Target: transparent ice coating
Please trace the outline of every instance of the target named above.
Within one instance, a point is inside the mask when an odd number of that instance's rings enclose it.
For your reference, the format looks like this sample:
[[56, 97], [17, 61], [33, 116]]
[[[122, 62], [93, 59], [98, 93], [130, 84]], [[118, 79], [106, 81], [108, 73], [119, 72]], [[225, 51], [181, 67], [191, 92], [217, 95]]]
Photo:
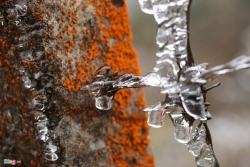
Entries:
[[203, 128], [197, 129], [192, 133], [193, 139], [187, 144], [188, 150], [192, 155], [196, 157], [200, 155], [201, 150], [204, 146], [205, 144], [206, 146], [206, 132], [204, 128], [205, 127], [201, 127]]
[[207, 119], [206, 116], [204, 103], [203, 94], [202, 94], [200, 86], [196, 84], [192, 84], [186, 85], [188, 84], [182, 84], [180, 88], [181, 89], [180, 94], [181, 99], [183, 107], [188, 114], [196, 119], [205, 120]]
[[157, 57], [162, 58], [157, 60], [158, 61], [164, 61], [164, 59], [166, 59], [170, 57], [173, 58], [175, 58], [175, 52], [172, 50], [170, 50], [165, 47], [164, 47], [160, 49], [156, 54]]
[[111, 109], [113, 102], [113, 98], [112, 96], [110, 97], [103, 95], [105, 96], [95, 97], [95, 102], [96, 108], [100, 109], [101, 110], [107, 110]]
[[187, 14], [188, 6], [190, 2], [189, 0], [150, 0], [153, 7], [153, 13], [156, 21], [158, 25], [158, 28], [156, 36], [156, 42], [160, 48], [160, 51], [157, 52], [156, 56], [159, 57], [154, 68], [154, 70], [158, 75], [161, 81], [162, 88], [161, 93], [166, 94], [166, 93], [171, 94], [179, 93], [180, 91], [179, 85], [177, 79], [178, 81], [178, 75], [180, 71], [180, 67], [186, 66], [187, 56], [187, 41], [188, 37], [187, 24]]
[[196, 162], [198, 167], [213, 167], [217, 165], [215, 165], [216, 163], [216, 159], [214, 157], [213, 152], [211, 146], [212, 145], [206, 145], [202, 148], [200, 156], [196, 158]]
[[102, 88], [104, 86], [104, 82], [102, 81], [97, 81], [99, 82], [94, 82], [88, 85], [86, 85], [86, 88], [92, 90], [90, 91], [95, 92]]
[[170, 113], [169, 115], [171, 116], [174, 127], [174, 136], [177, 141], [181, 143], [188, 143], [191, 139], [191, 137], [192, 127], [188, 121], [186, 121], [182, 112], [184, 111], [182, 110], [175, 110], [175, 111]]
[[203, 122], [201, 122], [192, 134], [192, 139], [187, 143], [186, 144], [190, 153], [196, 157], [195, 160], [197, 164], [198, 167], [219, 167], [218, 163], [213, 151], [211, 143], [210, 133], [205, 127]]
[[143, 77], [142, 76], [141, 82], [143, 85], [152, 86], [159, 86], [160, 88], [161, 84], [161, 81], [159, 77], [156, 73], [152, 72], [148, 74]]
[[161, 87], [162, 87], [161, 93], [178, 93], [179, 91], [179, 89], [177, 81], [178, 76], [179, 68], [177, 64], [174, 60], [169, 58], [170, 59], [164, 59], [163, 61], [159, 62], [157, 62], [157, 64], [154, 68], [154, 70], [160, 79], [161, 83]]
[[122, 88], [126, 88], [131, 87], [129, 88], [136, 87], [140, 87], [141, 83], [141, 81], [142, 77], [135, 76], [132, 74], [125, 74], [121, 76], [120, 76], [118, 80], [117, 80], [112, 84], [114, 88], [115, 87]]
[[35, 120], [37, 120], [36, 124], [35, 122], [35, 126], [37, 130], [39, 139], [45, 142], [48, 138], [48, 127], [47, 129], [48, 120], [45, 114], [39, 111], [36, 111], [34, 112]]
[[159, 26], [158, 27], [156, 38], [156, 43], [160, 46], [160, 50], [157, 54], [158, 57], [162, 57], [162, 56], [166, 55], [165, 57], [167, 60], [169, 56], [177, 58], [186, 59], [187, 55], [187, 50], [186, 52], [187, 44], [188, 33], [187, 28], [187, 13], [189, 2], [189, 0], [152, 0], [154, 15], [155, 19]]
[[158, 28], [156, 38], [156, 42], [160, 48], [164, 46], [165, 44], [169, 45], [169, 49], [173, 50], [174, 52], [175, 36], [174, 31], [176, 30], [172, 28], [174, 27], [166, 27], [169, 26], [165, 24], [161, 24]]
[[250, 68], [250, 56], [240, 56], [236, 58], [225, 64], [214, 67], [210, 69], [201, 71], [201, 74], [196, 76], [197, 77], [192, 78], [192, 82], [197, 83], [205, 83], [214, 78], [220, 75], [221, 75], [232, 72], [244, 69]]
[[176, 82], [179, 70], [179, 68], [175, 61], [174, 61], [170, 59], [166, 59], [167, 61], [162, 62], [158, 64], [154, 67], [154, 70], [158, 75], [161, 81], [162, 86], [164, 86]]
[[58, 159], [58, 155], [55, 153], [57, 150], [57, 146], [55, 145], [50, 141], [46, 146], [44, 151], [45, 159], [49, 160], [50, 161], [56, 161]]
[[175, 13], [174, 13], [170, 10], [174, 10], [173, 8], [177, 5], [173, 2], [170, 1], [172, 0], [152, 0], [154, 16], [155, 19], [158, 24], [162, 23], [162, 22], [167, 20], [171, 18], [172, 17], [174, 17]]
[[[157, 62], [159, 62], [170, 57], [175, 58], [187, 59], [187, 41], [188, 37], [187, 24], [187, 14], [188, 6], [191, 0], [139, 0], [141, 7], [142, 11], [147, 12], [145, 13], [153, 14], [156, 21], [159, 26], [157, 32], [156, 39], [156, 43], [160, 46], [160, 51], [155, 54], [159, 57], [163, 57]], [[184, 67], [187, 63], [182, 63]], [[177, 59], [173, 60], [177, 63]]]

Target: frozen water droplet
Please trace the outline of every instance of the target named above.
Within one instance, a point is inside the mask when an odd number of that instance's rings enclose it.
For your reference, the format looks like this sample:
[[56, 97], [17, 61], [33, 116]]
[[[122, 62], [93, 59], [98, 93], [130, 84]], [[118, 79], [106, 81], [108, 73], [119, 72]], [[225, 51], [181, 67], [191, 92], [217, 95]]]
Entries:
[[174, 127], [174, 135], [176, 140], [181, 143], [187, 143], [191, 140], [191, 136], [192, 126], [190, 126], [189, 122], [188, 122], [184, 119], [183, 114], [177, 113], [174, 113], [170, 114], [170, 115], [173, 121]]
[[56, 153], [52, 152], [47, 152], [49, 153], [45, 153], [45, 159], [49, 160], [50, 161], [56, 161], [58, 159], [58, 155]]
[[181, 90], [180, 94], [182, 102], [182, 104], [188, 114], [196, 119], [205, 120], [207, 119], [206, 116], [204, 102], [203, 95], [202, 95], [200, 86], [196, 84], [188, 85], [184, 85], [181, 85]]
[[101, 110], [107, 110], [111, 109], [111, 108], [113, 104], [113, 96], [110, 97], [106, 96], [101, 96], [99, 97], [95, 97], [95, 102], [96, 108], [97, 108]]
[[153, 12], [151, 0], [139, 0], [139, 3], [142, 11], [148, 14], [152, 14], [155, 12]]
[[164, 125], [165, 111], [166, 110], [152, 110], [148, 112], [148, 123], [147, 121], [148, 125], [149, 125], [155, 128], [160, 128]]
[[161, 86], [161, 82], [159, 77], [156, 73], [152, 72], [148, 74], [143, 77], [142, 76], [141, 82], [146, 85], [149, 86]]

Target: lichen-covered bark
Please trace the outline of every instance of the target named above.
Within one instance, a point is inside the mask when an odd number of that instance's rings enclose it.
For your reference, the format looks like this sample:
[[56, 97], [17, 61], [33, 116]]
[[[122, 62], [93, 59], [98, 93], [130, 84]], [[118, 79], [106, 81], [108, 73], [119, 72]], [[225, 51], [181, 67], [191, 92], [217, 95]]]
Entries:
[[142, 111], [144, 104], [143, 93], [139, 90], [122, 90], [116, 94], [114, 106], [110, 111], [99, 111], [94, 106], [94, 100], [88, 91], [82, 87], [90, 82], [94, 73], [100, 66], [107, 65], [122, 73], [133, 73], [139, 76], [139, 67], [136, 55], [131, 45], [131, 36], [125, 1], [120, 0], [15, 0], [2, 0], [0, 4], [0, 122], [0, 144], [1, 148], [0, 159], [7, 159], [22, 160], [20, 166], [130, 166], [153, 166], [154, 162], [149, 146], [148, 131], [146, 116]]

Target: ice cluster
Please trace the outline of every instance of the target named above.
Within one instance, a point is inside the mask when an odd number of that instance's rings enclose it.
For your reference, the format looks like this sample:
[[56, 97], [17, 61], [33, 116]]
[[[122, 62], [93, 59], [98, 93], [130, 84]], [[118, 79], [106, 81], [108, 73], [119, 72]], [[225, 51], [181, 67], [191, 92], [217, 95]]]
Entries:
[[[48, 126], [51, 126], [47, 116], [47, 112], [51, 106], [48, 101], [50, 97], [52, 85], [54, 80], [49, 71], [46, 67], [48, 66], [48, 62], [46, 60], [46, 54], [40, 45], [37, 46], [29, 42], [33, 39], [34, 35], [38, 41], [42, 36], [43, 38], [44, 33], [49, 28], [41, 22], [36, 22], [28, 24], [24, 20], [27, 14], [28, 9], [26, 0], [18, 0], [13, 7], [8, 8], [6, 11], [8, 15], [7, 19], [9, 24], [16, 27], [18, 31], [22, 32], [16, 40], [15, 47], [18, 52], [18, 58], [19, 62], [17, 67], [21, 77], [25, 91], [27, 91], [28, 107], [31, 111], [31, 116], [33, 116], [35, 120], [36, 135], [39, 139], [43, 141], [45, 146], [44, 155], [45, 158], [50, 161], [54, 161], [58, 159], [58, 157], [56, 153], [57, 147], [53, 142], [53, 130]], [[33, 64], [35, 68], [31, 70], [28, 66], [22, 65], [26, 63], [27, 64]], [[2, 16], [2, 13], [0, 13], [0, 24], [6, 24], [1, 20]], [[13, 51], [9, 50], [9, 55], [14, 55]]]

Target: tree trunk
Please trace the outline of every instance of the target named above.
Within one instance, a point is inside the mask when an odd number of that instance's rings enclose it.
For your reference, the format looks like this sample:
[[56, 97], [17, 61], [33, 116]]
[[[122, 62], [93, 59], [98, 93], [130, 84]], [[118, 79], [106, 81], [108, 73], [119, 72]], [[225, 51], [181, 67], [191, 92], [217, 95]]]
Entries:
[[0, 113], [0, 144], [1, 148], [0, 159], [21, 160], [17, 165], [22, 166], [105, 166], [154, 166], [154, 160], [149, 146], [148, 131], [146, 116], [142, 111], [144, 107], [144, 98], [141, 90], [120, 90], [116, 95], [113, 108], [108, 111], [97, 110], [94, 105], [94, 99], [88, 90], [84, 89], [84, 85], [90, 83], [93, 75], [98, 68], [104, 65], [108, 65], [114, 70], [119, 70], [119, 73], [131, 73], [139, 75], [140, 71], [136, 54], [131, 45], [131, 36], [126, 5], [123, 0], [0, 0], [0, 7]]

